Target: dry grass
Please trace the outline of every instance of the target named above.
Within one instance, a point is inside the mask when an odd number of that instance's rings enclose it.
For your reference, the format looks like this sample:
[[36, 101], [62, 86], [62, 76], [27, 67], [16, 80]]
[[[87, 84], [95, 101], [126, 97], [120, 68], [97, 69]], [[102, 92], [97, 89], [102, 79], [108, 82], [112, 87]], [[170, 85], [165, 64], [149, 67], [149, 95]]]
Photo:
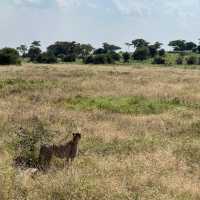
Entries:
[[[114, 199], [147, 200], [200, 200], [200, 119], [200, 111], [199, 107], [200, 93], [199, 87], [200, 83], [200, 71], [166, 68], [111, 66], [63, 65], [35, 65], [29, 64], [22, 66], [0, 67], [0, 134], [1, 138], [0, 145], [0, 200], [7, 200], [66, 200], [97, 200], [101, 199], [110, 200]], [[29, 171], [23, 171], [12, 166], [12, 160], [14, 153], [9, 143], [17, 138], [14, 133], [17, 128], [34, 117], [38, 117], [48, 130], [54, 133], [53, 143], [64, 143], [73, 131], [81, 131], [83, 138], [81, 142], [79, 158], [71, 165], [63, 168], [63, 162], [54, 158], [51, 169], [45, 174], [40, 172], [32, 178]], [[120, 112], [110, 109], [109, 98], [129, 98], [140, 97], [145, 99], [144, 106], [141, 105], [137, 108], [143, 112]], [[84, 105], [79, 110], [76, 106], [66, 107], [66, 100], [78, 97], [88, 97], [92, 102], [92, 106], [83, 100]], [[145, 102], [151, 102], [151, 106], [156, 106], [159, 112], [146, 112]], [[94, 100], [99, 98], [107, 103], [104, 109], [96, 105]], [[158, 102], [170, 103], [174, 105], [165, 109], [157, 106]], [[114, 102], [123, 108], [125, 102]]]

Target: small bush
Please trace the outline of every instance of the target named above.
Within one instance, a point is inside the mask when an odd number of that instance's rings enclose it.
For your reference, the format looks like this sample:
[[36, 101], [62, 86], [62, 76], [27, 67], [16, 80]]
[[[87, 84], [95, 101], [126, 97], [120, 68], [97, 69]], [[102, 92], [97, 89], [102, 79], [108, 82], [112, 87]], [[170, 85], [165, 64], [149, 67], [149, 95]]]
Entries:
[[21, 62], [18, 51], [12, 48], [4, 48], [0, 50], [0, 65], [5, 65], [18, 64], [16, 65], [21, 64]]
[[160, 56], [156, 56], [153, 60], [152, 64], [165, 64], [166, 62], [165, 58], [164, 58]]
[[164, 56], [165, 55], [165, 51], [166, 50], [162, 49], [158, 51], [159, 56]]
[[[115, 52], [111, 52], [107, 54], [107, 59], [111, 59], [110, 58], [115, 61], [120, 61], [120, 57], [121, 58], [119, 54]], [[108, 63], [109, 63], [109, 62], [108, 61]]]
[[40, 63], [57, 63], [57, 59], [53, 53], [49, 52], [44, 52], [46, 53], [43, 53], [40, 55], [39, 56], [37, 59], [37, 62]]
[[195, 56], [191, 56], [187, 58], [187, 63], [188, 65], [192, 65], [197, 64], [197, 57]]
[[183, 63], [183, 58], [184, 57], [180, 56], [176, 59], [176, 64], [178, 65], [182, 65]]
[[76, 60], [76, 59], [75, 55], [66, 55], [63, 60], [65, 62], [75, 62]]
[[129, 62], [130, 58], [130, 54], [128, 52], [124, 52], [122, 55], [124, 63], [125, 63]]
[[107, 62], [107, 56], [104, 54], [101, 54], [94, 56], [93, 61], [94, 64], [106, 64]]
[[82, 61], [86, 64], [90, 64], [94, 63], [94, 59], [93, 56], [89, 56], [87, 57]]

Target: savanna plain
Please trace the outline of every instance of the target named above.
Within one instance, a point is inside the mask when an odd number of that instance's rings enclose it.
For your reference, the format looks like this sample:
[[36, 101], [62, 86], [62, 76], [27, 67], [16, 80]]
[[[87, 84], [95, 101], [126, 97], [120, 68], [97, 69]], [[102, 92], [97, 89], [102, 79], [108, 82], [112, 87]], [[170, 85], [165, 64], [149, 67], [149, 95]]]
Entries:
[[[20, 66], [5, 66], [0, 68], [0, 200], [145, 200], [200, 200], [200, 71], [196, 69], [184, 69], [169, 67], [137, 66], [103, 65], [95, 66], [91, 65], [63, 64], [50, 65], [40, 64], [24, 64]], [[65, 165], [63, 160], [53, 158], [50, 169], [46, 172], [38, 172], [32, 176], [26, 170], [13, 165], [13, 159], [21, 153], [27, 156], [34, 152], [36, 158], [41, 144], [33, 142], [34, 136], [30, 141], [34, 145], [34, 149], [29, 149], [29, 144], [26, 144], [30, 152], [22, 152], [18, 132], [20, 127], [26, 128], [28, 135], [37, 132], [36, 136], [45, 140], [49, 144], [61, 144], [69, 140], [73, 131], [82, 133], [79, 155], [72, 164]]]

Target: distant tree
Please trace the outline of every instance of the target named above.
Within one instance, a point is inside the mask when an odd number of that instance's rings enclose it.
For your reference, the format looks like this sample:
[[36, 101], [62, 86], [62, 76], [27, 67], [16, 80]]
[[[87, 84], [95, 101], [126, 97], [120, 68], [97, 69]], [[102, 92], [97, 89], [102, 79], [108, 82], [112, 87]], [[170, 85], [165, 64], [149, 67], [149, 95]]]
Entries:
[[132, 45], [133, 44], [135, 48], [140, 48], [141, 47], [148, 46], [149, 43], [143, 39], [136, 39], [132, 41]]
[[103, 47], [106, 52], [114, 52], [121, 49], [121, 47], [114, 45], [106, 43], [103, 43]]
[[200, 53], [200, 45], [198, 45], [196, 49], [196, 52], [199, 53]]
[[144, 47], [140, 47], [136, 48], [135, 52], [133, 54], [133, 58], [136, 60], [143, 60], [147, 59], [150, 55], [150, 52], [148, 47], [146, 46], [142, 46]]
[[38, 47], [30, 47], [27, 55], [30, 59], [32, 62], [37, 61], [37, 60], [41, 53], [41, 49]]
[[119, 56], [121, 55], [116, 52], [112, 52], [114, 51], [107, 53], [108, 57], [112, 57], [110, 58], [115, 61], [120, 61], [121, 56]]
[[126, 52], [125, 51], [122, 55], [123, 59], [124, 64], [125, 63], [129, 62], [130, 58], [130, 53]]
[[193, 42], [186, 42], [185, 45], [185, 50], [192, 50], [196, 49], [197, 45]]
[[16, 49], [10, 48], [2, 48], [4, 49], [0, 49], [0, 65], [6, 65], [17, 64], [21, 64], [21, 62], [18, 51]]
[[165, 53], [165, 49], [160, 49], [158, 52], [159, 56], [164, 56], [166, 52]]
[[168, 45], [168, 46], [172, 47], [174, 51], [184, 51], [185, 49], [185, 40], [173, 40], [175, 41], [170, 41]]
[[94, 51], [94, 55], [102, 54], [106, 54], [108, 52], [103, 48], [99, 48], [95, 50]]
[[81, 44], [80, 47], [80, 55], [83, 59], [84, 58], [90, 55], [94, 49], [90, 44]]
[[40, 41], [33, 41], [31, 44], [31, 48], [38, 47], [40, 47], [41, 46]]
[[50, 52], [52, 52], [57, 58], [60, 55], [71, 56], [80, 57], [82, 52], [81, 51], [81, 46], [80, 44], [75, 42], [75, 41], [71, 42], [57, 42], [53, 44], [48, 47], [47, 46], [47, 51]]
[[28, 50], [28, 47], [27, 46], [22, 44], [21, 46], [20, 44], [20, 46], [16, 48], [20, 54], [24, 57], [25, 57]]

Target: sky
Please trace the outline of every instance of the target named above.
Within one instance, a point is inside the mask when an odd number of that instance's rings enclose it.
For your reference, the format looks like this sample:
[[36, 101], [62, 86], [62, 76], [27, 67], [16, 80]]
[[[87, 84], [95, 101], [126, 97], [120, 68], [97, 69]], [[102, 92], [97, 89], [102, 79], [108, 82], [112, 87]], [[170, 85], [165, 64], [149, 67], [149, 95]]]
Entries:
[[82, 43], [90, 43], [95, 47], [100, 47], [103, 42], [115, 44], [125, 48], [125, 42], [129, 42], [137, 38], [143, 38], [150, 42], [160, 41], [164, 43], [166, 48], [169, 41], [176, 39], [182, 39], [197, 42], [200, 37], [200, 0], [0, 0], [0, 47], [16, 47], [21, 44], [25, 44], [29, 45], [33, 40], [37, 40], [41, 41], [43, 48], [57, 41], [76, 41]]

